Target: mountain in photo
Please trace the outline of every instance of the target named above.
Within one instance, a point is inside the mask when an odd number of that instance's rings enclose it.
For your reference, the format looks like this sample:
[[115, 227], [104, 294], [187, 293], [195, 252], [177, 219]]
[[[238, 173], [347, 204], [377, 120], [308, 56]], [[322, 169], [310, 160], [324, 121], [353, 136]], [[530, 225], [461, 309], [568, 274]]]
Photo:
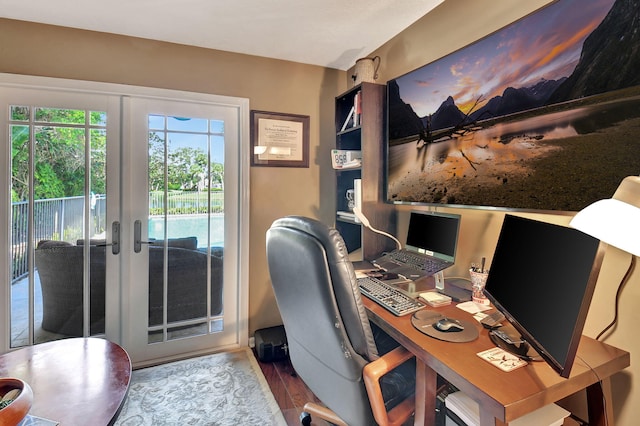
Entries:
[[453, 97], [449, 96], [431, 116], [419, 117], [410, 105], [406, 103], [401, 99], [398, 86], [395, 81], [389, 82], [389, 121], [392, 125], [389, 129], [389, 140], [395, 140], [411, 136], [419, 135], [429, 128], [433, 131], [471, 124], [472, 122], [497, 117], [544, 106], [550, 97], [565, 79], [560, 80], [543, 80], [530, 87], [516, 88], [509, 87], [499, 96], [493, 98], [483, 107], [473, 112], [468, 116], [458, 108]]
[[557, 89], [566, 79], [559, 80], [543, 80], [530, 87], [517, 88], [509, 87], [500, 95], [489, 100], [486, 105], [470, 114], [470, 121], [480, 120], [503, 116], [544, 106], [552, 95]]
[[423, 129], [423, 125], [420, 119], [413, 109], [410, 104], [405, 103], [401, 98], [398, 85], [396, 81], [390, 81], [388, 84], [388, 121], [390, 125], [388, 130], [389, 134], [388, 136], [390, 140], [395, 140], [420, 134]]
[[583, 45], [580, 59], [572, 74], [557, 90], [549, 100], [549, 104], [567, 101], [579, 98], [639, 85], [640, 79], [640, 0], [617, 0], [607, 15], [596, 29], [588, 36]]
[[470, 112], [468, 116], [458, 108], [453, 97], [449, 95], [432, 115], [419, 117], [410, 104], [404, 102], [401, 98], [399, 88], [395, 81], [389, 81], [389, 139], [395, 140], [413, 136], [423, 136], [431, 131], [467, 126], [475, 122], [512, 114], [593, 95], [640, 85], [640, 12], [640, 0], [616, 0], [609, 12], [599, 25], [584, 41], [579, 61], [570, 76], [555, 80], [542, 80], [531, 86], [518, 88], [510, 87], [506, 88], [501, 95], [489, 99], [483, 107]]
[[[457, 107], [453, 98], [454, 97], [449, 96], [430, 117], [431, 123], [431, 130], [444, 129], [460, 125], [464, 123], [466, 118], [465, 114]], [[429, 119], [429, 117], [425, 117], [425, 119]]]

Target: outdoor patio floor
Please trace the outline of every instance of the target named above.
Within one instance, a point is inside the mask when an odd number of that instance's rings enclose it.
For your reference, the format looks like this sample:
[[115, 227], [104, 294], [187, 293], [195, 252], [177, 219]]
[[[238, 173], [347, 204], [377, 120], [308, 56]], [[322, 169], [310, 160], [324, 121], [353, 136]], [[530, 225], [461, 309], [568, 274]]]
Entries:
[[[29, 335], [28, 331], [29, 325], [29, 287], [28, 277], [17, 280], [11, 287], [11, 348], [29, 345]], [[34, 343], [41, 343], [66, 337], [58, 334], [46, 331], [41, 328], [42, 318], [42, 293], [39, 278], [36, 271], [34, 282], [35, 291], [34, 306]]]
[[[28, 298], [29, 288], [28, 277], [16, 281], [11, 288], [11, 348], [15, 348], [29, 345], [29, 336], [28, 332], [29, 322], [29, 300]], [[42, 305], [42, 295], [40, 281], [36, 271], [34, 283], [35, 290], [34, 307], [34, 344], [42, 343], [69, 337], [65, 335], [55, 333], [42, 329], [41, 325], [43, 316]], [[198, 324], [191, 327], [183, 327], [170, 331], [170, 339], [174, 339], [207, 333], [207, 325]]]

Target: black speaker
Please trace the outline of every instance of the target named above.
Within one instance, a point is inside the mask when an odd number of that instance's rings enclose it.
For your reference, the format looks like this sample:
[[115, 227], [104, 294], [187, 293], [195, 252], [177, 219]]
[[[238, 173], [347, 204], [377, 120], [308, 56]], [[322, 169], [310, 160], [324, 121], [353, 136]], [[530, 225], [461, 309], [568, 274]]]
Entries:
[[286, 335], [283, 325], [260, 329], [255, 332], [254, 336], [256, 352], [259, 360], [263, 362], [269, 362], [287, 359], [288, 357], [288, 349]]

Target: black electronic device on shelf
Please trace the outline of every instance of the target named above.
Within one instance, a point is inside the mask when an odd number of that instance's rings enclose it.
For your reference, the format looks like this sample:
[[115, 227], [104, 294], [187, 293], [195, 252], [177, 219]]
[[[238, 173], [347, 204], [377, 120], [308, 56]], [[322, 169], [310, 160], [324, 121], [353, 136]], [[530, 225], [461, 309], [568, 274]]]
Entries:
[[526, 359], [533, 359], [537, 356], [529, 351], [528, 345], [563, 377], [568, 377], [575, 357], [602, 260], [603, 251], [599, 249], [599, 240], [572, 228], [506, 214], [500, 233], [485, 288], [485, 294], [515, 328], [521, 337], [509, 335], [509, 339], [501, 339], [498, 334], [494, 340], [499, 346]]

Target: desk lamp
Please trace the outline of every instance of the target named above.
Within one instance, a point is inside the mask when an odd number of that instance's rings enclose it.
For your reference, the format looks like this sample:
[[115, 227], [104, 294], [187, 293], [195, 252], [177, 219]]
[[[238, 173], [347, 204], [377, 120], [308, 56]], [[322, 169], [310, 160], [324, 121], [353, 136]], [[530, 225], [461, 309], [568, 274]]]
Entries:
[[578, 212], [570, 222], [570, 226], [596, 238], [607, 244], [618, 248], [632, 255], [630, 264], [617, 290], [615, 314], [613, 321], [596, 337], [596, 341], [610, 328], [617, 322], [619, 295], [635, 267], [636, 257], [640, 255], [640, 176], [629, 176], [622, 181], [611, 199], [605, 199], [597, 201]]

